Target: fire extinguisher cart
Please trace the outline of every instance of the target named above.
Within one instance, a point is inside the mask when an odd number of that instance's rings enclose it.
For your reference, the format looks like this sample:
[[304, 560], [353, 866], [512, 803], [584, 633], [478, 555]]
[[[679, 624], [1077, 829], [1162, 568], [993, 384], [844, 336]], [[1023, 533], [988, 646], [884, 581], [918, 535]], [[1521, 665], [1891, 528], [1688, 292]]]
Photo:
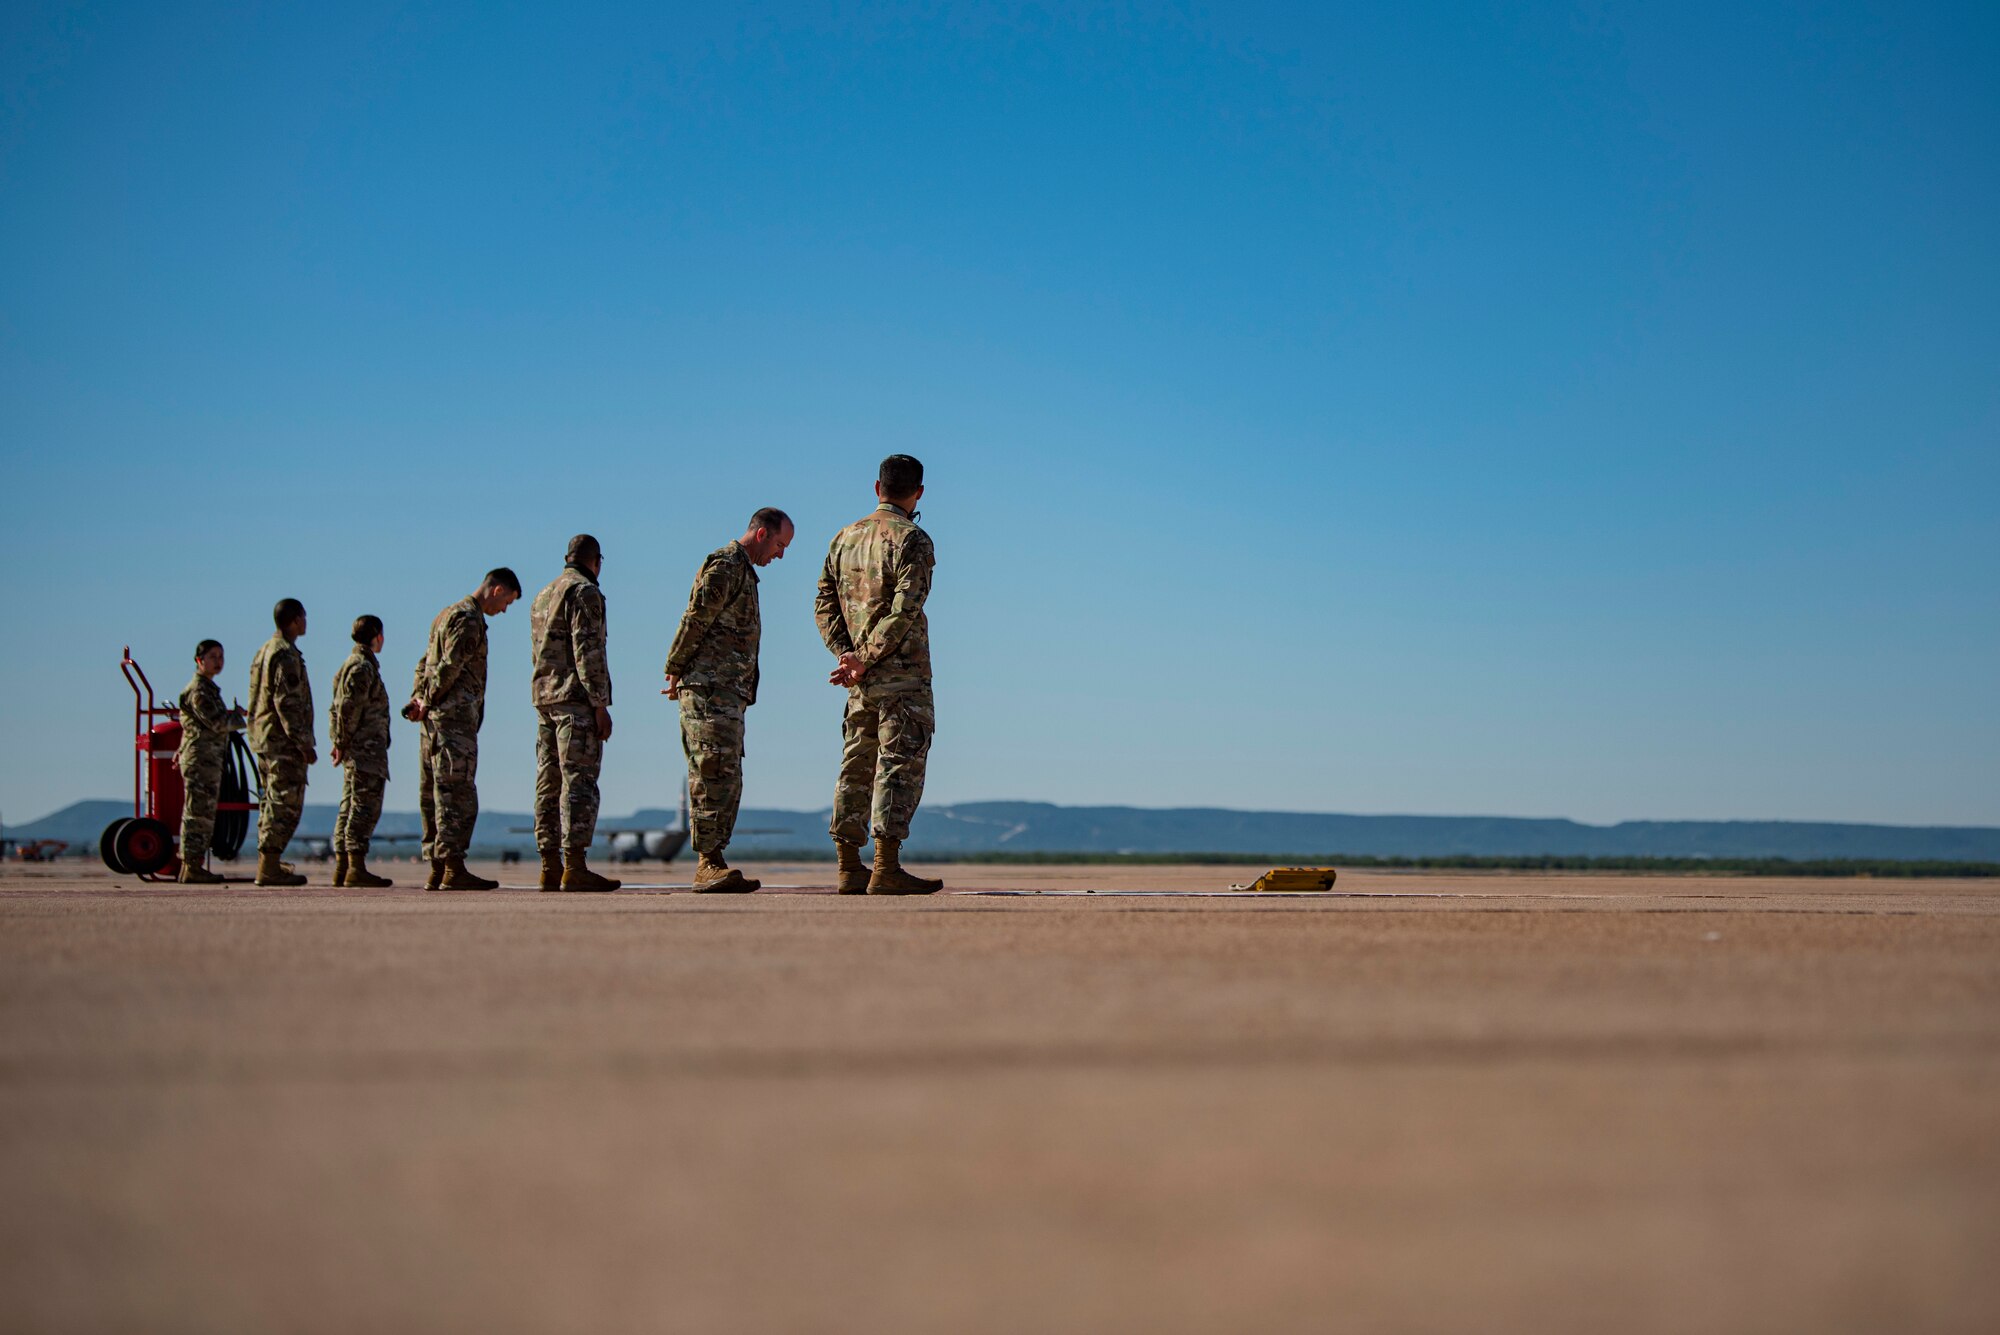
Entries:
[[[100, 838], [100, 856], [111, 870], [150, 881], [172, 878], [178, 867], [176, 843], [185, 803], [185, 783], [175, 762], [183, 730], [176, 705], [158, 703], [149, 681], [126, 646], [120, 668], [135, 698], [133, 815], [112, 821]], [[258, 805], [252, 794], [261, 795], [261, 771], [241, 735], [231, 734], [210, 850], [213, 857], [231, 861], [241, 849]]]

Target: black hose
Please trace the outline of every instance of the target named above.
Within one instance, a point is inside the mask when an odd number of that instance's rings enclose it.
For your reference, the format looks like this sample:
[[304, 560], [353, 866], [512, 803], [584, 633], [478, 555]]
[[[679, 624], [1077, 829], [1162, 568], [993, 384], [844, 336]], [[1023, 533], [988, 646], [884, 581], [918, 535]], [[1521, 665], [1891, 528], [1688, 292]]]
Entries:
[[[244, 738], [239, 733], [232, 733], [218, 797], [219, 803], [248, 803], [251, 799], [251, 788], [254, 780], [258, 802], [262, 800], [262, 772]], [[218, 810], [211, 838], [211, 852], [221, 860], [233, 860], [241, 850], [249, 831], [253, 812]]]

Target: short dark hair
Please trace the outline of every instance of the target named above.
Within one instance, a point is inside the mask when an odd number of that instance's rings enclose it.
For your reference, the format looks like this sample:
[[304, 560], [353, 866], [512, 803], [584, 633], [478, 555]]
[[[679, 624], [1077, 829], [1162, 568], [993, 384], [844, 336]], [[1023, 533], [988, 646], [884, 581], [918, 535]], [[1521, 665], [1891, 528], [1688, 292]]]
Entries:
[[512, 592], [518, 596], [522, 593], [522, 587], [518, 577], [509, 567], [497, 567], [486, 573], [481, 586], [496, 586]]
[[601, 558], [602, 550], [598, 539], [589, 534], [578, 534], [571, 538], [566, 549], [566, 561], [574, 565]]
[[783, 510], [773, 507], [762, 507], [755, 511], [749, 520], [748, 529], [752, 531], [760, 528], [765, 529], [774, 534], [781, 532], [793, 522]]
[[211, 650], [224, 648], [219, 641], [212, 639], [203, 639], [197, 645], [194, 652], [194, 657], [198, 660]]
[[878, 480], [887, 497], [906, 497], [915, 493], [923, 484], [924, 472], [922, 463], [914, 457], [903, 454], [893, 454], [882, 461], [878, 474]]
[[294, 598], [283, 598], [274, 606], [273, 615], [275, 625], [281, 631], [292, 622], [305, 614], [305, 609], [302, 603]]
[[355, 619], [352, 629], [352, 638], [355, 644], [365, 646], [384, 633], [384, 624], [380, 618], [371, 614], [363, 614]]

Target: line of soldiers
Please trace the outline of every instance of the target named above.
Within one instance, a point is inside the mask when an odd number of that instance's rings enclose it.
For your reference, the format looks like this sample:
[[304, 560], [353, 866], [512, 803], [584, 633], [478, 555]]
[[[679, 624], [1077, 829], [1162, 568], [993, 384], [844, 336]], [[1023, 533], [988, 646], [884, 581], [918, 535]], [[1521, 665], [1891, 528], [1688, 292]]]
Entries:
[[[837, 661], [827, 680], [847, 689], [843, 751], [830, 827], [841, 894], [929, 894], [943, 884], [902, 869], [899, 853], [922, 794], [935, 719], [926, 605], [936, 558], [930, 537], [915, 523], [924, 480], [921, 462], [900, 453], [882, 461], [875, 487], [877, 507], [833, 538], [819, 579], [814, 611], [821, 637]], [[725, 860], [741, 800], [746, 710], [757, 698], [761, 628], [757, 569], [783, 557], [795, 530], [784, 511], [764, 507], [752, 516], [744, 535], [704, 559], [666, 660], [664, 693], [679, 704], [698, 893], [744, 893], [760, 887]], [[569, 541], [564, 570], [531, 603], [532, 697], [538, 720], [534, 827], [544, 891], [611, 891], [621, 884], [590, 869], [586, 855], [595, 835], [602, 752], [612, 732], [602, 548], [585, 533]], [[178, 763], [186, 783], [179, 879], [196, 884], [221, 881], [206, 865], [230, 732], [246, 728], [263, 774], [256, 885], [303, 886], [307, 878], [281, 859], [302, 815], [308, 768], [317, 761], [310, 680], [297, 641], [308, 628], [305, 607], [289, 597], [273, 608], [276, 631], [251, 660], [249, 709], [225, 707], [215, 681], [224, 666], [224, 647], [210, 639], [196, 647], [196, 673], [179, 699], [183, 731]], [[498, 887], [464, 865], [477, 816], [478, 737], [485, 715], [489, 620], [523, 596], [519, 577], [503, 566], [434, 618], [402, 717], [420, 723], [420, 802], [429, 891], [480, 891]], [[380, 618], [366, 614], [352, 624], [353, 649], [335, 676], [329, 719], [330, 756], [346, 773], [334, 833], [335, 885], [363, 888], [390, 886], [365, 863], [389, 776], [390, 704], [378, 665], [385, 634]], [[860, 856], [872, 835], [873, 866]]]

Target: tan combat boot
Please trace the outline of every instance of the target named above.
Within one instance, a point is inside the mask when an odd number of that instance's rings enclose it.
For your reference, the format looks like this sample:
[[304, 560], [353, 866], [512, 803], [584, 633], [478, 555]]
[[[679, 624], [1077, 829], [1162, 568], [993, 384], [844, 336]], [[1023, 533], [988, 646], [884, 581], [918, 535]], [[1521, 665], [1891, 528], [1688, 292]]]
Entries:
[[693, 880], [694, 893], [747, 893], [760, 888], [761, 882], [744, 877], [741, 872], [728, 866], [719, 849], [712, 853], [699, 853], [697, 865]]
[[348, 883], [349, 857], [346, 851], [338, 849], [335, 853], [335, 864], [333, 876], [333, 884], [337, 887], [345, 887]]
[[353, 888], [388, 888], [394, 885], [392, 880], [373, 874], [368, 868], [365, 861], [365, 854], [356, 853], [348, 856], [345, 877], [339, 884]]
[[943, 880], [921, 878], [905, 871], [900, 864], [899, 857], [901, 841], [876, 836], [874, 867], [867, 893], [874, 895], [919, 895], [935, 893], [943, 888]]
[[440, 858], [434, 858], [430, 860], [428, 876], [423, 888], [427, 891], [437, 891], [441, 889], [445, 870], [445, 861]]
[[182, 857], [177, 881], [184, 884], [216, 884], [223, 883], [225, 878], [203, 867], [206, 852]]
[[571, 849], [564, 856], [564, 867], [561, 877], [561, 890], [575, 892], [605, 892], [617, 890], [623, 882], [616, 879], [604, 877], [590, 870], [587, 865], [587, 849]]
[[490, 891], [498, 888], [498, 882], [477, 876], [469, 871], [461, 854], [450, 854], [444, 860], [443, 875], [437, 888], [441, 891]]
[[867, 893], [871, 877], [870, 869], [860, 856], [860, 845], [835, 839], [837, 855], [837, 890], [841, 895], [861, 895]]
[[305, 886], [308, 879], [295, 871], [291, 865], [281, 862], [279, 853], [260, 851], [257, 871], [254, 882], [258, 887], [275, 888]]
[[540, 868], [539, 890], [546, 892], [559, 891], [563, 889], [564, 866], [561, 853], [556, 850], [540, 850]]

